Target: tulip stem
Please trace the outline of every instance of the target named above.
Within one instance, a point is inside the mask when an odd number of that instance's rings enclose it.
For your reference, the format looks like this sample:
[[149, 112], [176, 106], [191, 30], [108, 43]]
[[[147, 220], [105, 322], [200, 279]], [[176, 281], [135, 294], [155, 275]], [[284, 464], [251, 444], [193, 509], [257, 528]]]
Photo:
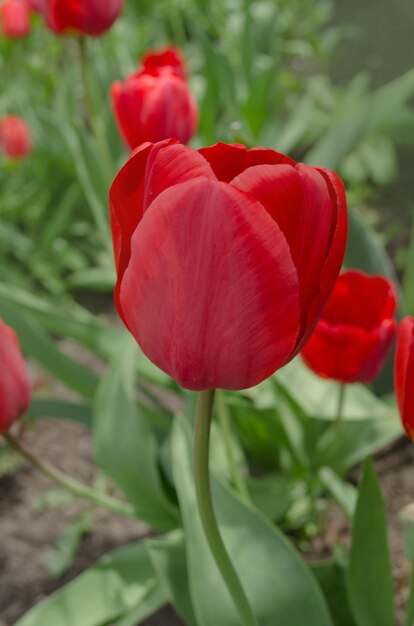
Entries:
[[206, 538], [213, 556], [237, 610], [242, 626], [258, 626], [239, 578], [223, 542], [215, 515], [212, 501], [209, 470], [209, 456], [211, 423], [214, 398], [214, 390], [198, 392], [195, 423], [194, 454], [194, 465], [195, 487], [199, 513]]
[[87, 119], [87, 123], [94, 136], [98, 149], [108, 180], [108, 185], [111, 183], [114, 175], [114, 168], [111, 153], [102, 123], [102, 116], [97, 112], [95, 104], [94, 89], [89, 71], [86, 44], [86, 37], [81, 36], [77, 38], [79, 50], [80, 67], [84, 93], [85, 110]]
[[337, 406], [335, 422], [335, 427], [338, 438], [341, 429], [341, 425], [343, 420], [343, 414], [346, 386], [344, 383], [340, 383], [339, 385], [338, 402]]
[[249, 502], [250, 498], [248, 490], [235, 457], [232, 443], [231, 432], [231, 428], [228, 408], [226, 402], [224, 391], [220, 390], [216, 390], [216, 397], [217, 415], [220, 426], [227, 458], [229, 465], [232, 481], [234, 486], [241, 497], [245, 502]]
[[9, 447], [18, 453], [33, 466], [61, 487], [78, 497], [89, 500], [95, 504], [123, 515], [134, 517], [134, 511], [132, 506], [117, 499], [93, 489], [72, 478], [44, 460], [40, 459], [19, 440], [9, 433], [3, 433], [3, 436]]

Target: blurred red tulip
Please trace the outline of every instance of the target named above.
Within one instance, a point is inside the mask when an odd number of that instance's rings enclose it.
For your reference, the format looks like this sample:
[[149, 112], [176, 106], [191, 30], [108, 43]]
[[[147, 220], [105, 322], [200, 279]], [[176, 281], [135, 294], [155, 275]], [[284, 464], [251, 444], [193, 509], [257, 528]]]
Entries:
[[111, 27], [121, 12], [124, 4], [124, 0], [39, 0], [38, 4], [40, 13], [42, 14], [48, 27], [58, 34], [80, 34], [93, 36], [97, 36], [101, 35]]
[[401, 322], [399, 326], [397, 338], [397, 346], [395, 359], [394, 380], [395, 391], [401, 418], [407, 436], [414, 441], [414, 318], [406, 317]]
[[7, 326], [0, 318], [0, 426], [0, 433], [4, 433], [9, 429], [13, 422], [23, 414], [29, 406], [30, 398], [30, 388], [24, 360], [20, 350], [17, 338], [13, 330]]
[[30, 129], [24, 120], [14, 115], [11, 115], [0, 118], [0, 151], [4, 152], [10, 159], [18, 159], [26, 156], [32, 151], [32, 141]]
[[361, 272], [352, 270], [345, 272], [339, 277], [332, 294], [312, 335], [302, 350], [302, 357], [306, 363], [317, 375], [347, 383], [358, 382], [369, 382], [375, 379], [383, 365], [395, 333], [396, 323], [394, 318], [396, 309], [396, 294], [392, 282], [381, 276], [369, 276]]
[[0, 18], [1, 28], [5, 37], [10, 38], [22, 38], [28, 35], [31, 27], [30, 20], [30, 10], [26, 0], [4, 0], [0, 5]]
[[261, 382], [293, 357], [311, 332], [334, 285], [343, 260], [347, 230], [346, 200], [342, 182], [332, 171], [296, 163], [288, 157], [269, 149], [259, 148], [248, 150], [243, 146], [219, 144], [196, 151], [172, 140], [154, 144], [146, 143], [137, 148], [117, 175], [110, 191], [111, 220], [117, 275], [115, 299], [118, 312], [144, 352], [151, 360], [185, 387], [194, 390], [216, 388], [243, 389]]
[[145, 141], [155, 142], [169, 138], [175, 138], [183, 143], [187, 143], [194, 133], [197, 127], [198, 115], [197, 105], [185, 80], [186, 70], [180, 52], [174, 48], [168, 48], [148, 53], [142, 61], [142, 67], [138, 72], [127, 77], [124, 82], [116, 82], [112, 85], [111, 92], [114, 113], [121, 133], [128, 146], [133, 149]]

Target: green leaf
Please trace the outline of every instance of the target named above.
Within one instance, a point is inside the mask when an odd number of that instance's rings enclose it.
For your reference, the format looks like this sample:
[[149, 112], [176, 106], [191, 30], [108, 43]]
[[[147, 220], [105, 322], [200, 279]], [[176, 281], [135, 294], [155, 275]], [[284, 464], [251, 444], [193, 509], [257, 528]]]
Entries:
[[403, 508], [400, 513], [400, 518], [403, 528], [403, 533], [406, 552], [411, 565], [409, 593], [405, 618], [404, 622], [404, 626], [412, 626], [414, 622], [414, 505], [411, 503]]
[[23, 350], [41, 365], [68, 386], [88, 399], [92, 399], [98, 382], [97, 376], [84, 366], [58, 350], [55, 344], [44, 331], [39, 324], [20, 313], [18, 309], [0, 300], [0, 314], [8, 325], [13, 327], [19, 337]]
[[56, 548], [51, 552], [49, 552], [43, 557], [42, 562], [50, 574], [55, 577], [61, 577], [72, 565], [82, 541], [83, 537], [91, 531], [93, 527], [93, 517], [88, 513], [82, 513], [69, 523], [62, 534], [57, 541]]
[[329, 560], [310, 563], [310, 567], [320, 586], [323, 592], [333, 617], [334, 626], [357, 626], [351, 613], [349, 602], [346, 590], [346, 571], [343, 565], [335, 559], [329, 559]]
[[[333, 626], [324, 600], [314, 579], [292, 546], [280, 532], [269, 524], [256, 510], [245, 505], [231, 492], [213, 479], [214, 505], [225, 544], [238, 572], [260, 626], [303, 626]], [[192, 460], [191, 430], [184, 418], [177, 418], [173, 428], [172, 442], [173, 468], [183, 519], [187, 551], [190, 591], [197, 620], [200, 626], [239, 626], [240, 622], [232, 602], [209, 550], [200, 522], [197, 508], [192, 475]]]
[[152, 540], [147, 540], [145, 543], [152, 563], [161, 585], [162, 585], [169, 602], [183, 619], [187, 626], [197, 626], [197, 622], [195, 616], [189, 592], [189, 583], [187, 570], [186, 553], [183, 533], [181, 529], [172, 532], [160, 538]]
[[352, 518], [354, 514], [357, 500], [357, 490], [353, 485], [343, 480], [329, 467], [322, 467], [318, 474], [321, 481], [324, 486], [349, 518]]
[[116, 620], [126, 617], [153, 599], [152, 612], [162, 606], [166, 599], [158, 584], [152, 567], [143, 544], [138, 542], [106, 555], [95, 565], [25, 614], [14, 626], [104, 626]]
[[65, 419], [91, 427], [92, 423], [92, 415], [91, 406], [84, 404], [71, 402], [53, 398], [46, 398], [39, 397], [33, 398], [25, 418], [52, 417]]
[[372, 460], [368, 458], [364, 464], [357, 505], [354, 519], [352, 541], [348, 574], [348, 583], [349, 595], [354, 616], [358, 626], [392, 626], [394, 622], [394, 609], [392, 576], [388, 545], [386, 516], [384, 504], [379, 483]]
[[164, 531], [174, 529], [178, 523], [178, 513], [167, 497], [162, 484], [159, 466], [159, 451], [155, 437], [151, 429], [151, 421], [142, 406], [138, 406], [134, 400], [134, 379], [139, 351], [135, 342], [126, 332], [111, 362], [107, 372], [100, 384], [94, 404], [94, 426], [93, 430], [96, 459], [99, 465], [117, 484], [126, 495], [135, 508], [136, 514], [153, 528]]

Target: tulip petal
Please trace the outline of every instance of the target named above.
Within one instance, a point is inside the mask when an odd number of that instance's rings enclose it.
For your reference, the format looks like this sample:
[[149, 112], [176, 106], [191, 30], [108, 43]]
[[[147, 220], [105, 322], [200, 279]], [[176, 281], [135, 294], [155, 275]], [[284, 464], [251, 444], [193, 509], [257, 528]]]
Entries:
[[196, 390], [220, 387], [232, 389], [246, 388], [258, 383], [286, 363], [297, 341], [299, 313], [298, 278], [285, 238], [277, 225], [259, 203], [229, 185], [200, 178], [167, 189], [154, 200], [134, 234], [131, 245], [131, 257], [120, 288], [121, 305], [130, 330], [148, 357], [185, 387]]
[[[332, 238], [332, 232], [336, 219], [336, 214], [324, 178], [313, 168], [300, 164], [295, 168], [289, 165], [262, 165], [248, 168], [233, 180], [231, 184], [251, 195], [262, 203], [268, 212], [279, 225], [287, 240], [299, 277], [299, 285], [302, 311], [306, 311], [309, 303], [316, 294], [319, 287], [318, 277], [327, 255]], [[305, 327], [306, 318], [301, 321]]]
[[413, 390], [414, 378], [414, 318], [406, 317], [401, 322], [399, 326], [396, 354], [395, 359], [394, 382], [397, 400], [403, 425], [407, 435], [412, 440], [414, 440], [414, 394]]
[[0, 366], [1, 370], [0, 375], [0, 433], [4, 433], [8, 430], [15, 419], [22, 415], [29, 405], [30, 397], [30, 389], [26, 372], [26, 368], [23, 357], [20, 351], [15, 333], [0, 320]]
[[237, 144], [228, 144], [218, 143], [209, 147], [203, 148], [198, 151], [210, 164], [219, 181], [230, 182], [237, 176], [247, 168], [257, 165], [268, 164], [286, 164], [295, 165], [294, 161], [288, 157], [271, 149], [263, 148], [256, 148], [249, 150], [243, 145]]
[[301, 354], [306, 364], [319, 376], [340, 381], [344, 383], [363, 382], [370, 382], [376, 378], [383, 365], [395, 334], [396, 322], [392, 319], [387, 319], [370, 331], [355, 325], [331, 325], [324, 320], [319, 321], [312, 335], [302, 349]]
[[159, 143], [154, 147], [149, 156], [148, 160], [146, 176], [146, 184], [144, 202], [144, 212], [148, 208], [152, 201], [163, 191], [169, 187], [195, 178], [202, 177], [213, 180], [217, 180], [210, 166], [198, 152], [179, 143], [175, 143], [165, 148], [158, 148]]
[[335, 285], [335, 289], [324, 310], [323, 317], [328, 323], [335, 324], [339, 323], [351, 325], [357, 325], [369, 332], [380, 324], [385, 319], [394, 317], [397, 304], [397, 295], [393, 283], [385, 277], [377, 275], [369, 276], [357, 270], [349, 270], [340, 276]]

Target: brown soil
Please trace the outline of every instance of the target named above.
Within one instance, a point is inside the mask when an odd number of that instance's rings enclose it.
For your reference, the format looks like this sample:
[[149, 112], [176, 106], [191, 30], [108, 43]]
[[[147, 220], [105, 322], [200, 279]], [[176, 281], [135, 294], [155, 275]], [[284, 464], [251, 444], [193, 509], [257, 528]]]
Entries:
[[[85, 538], [74, 564], [64, 576], [57, 580], [52, 578], [42, 563], [42, 559], [53, 547], [69, 520], [73, 519], [86, 506], [79, 502], [37, 513], [33, 512], [33, 505], [39, 496], [52, 486], [50, 482], [36, 471], [23, 464], [15, 473], [0, 479], [0, 568], [1, 573], [0, 596], [0, 626], [11, 626], [28, 609], [88, 567], [107, 551], [126, 544], [149, 533], [145, 524], [104, 511], [99, 513], [93, 532]], [[398, 593], [398, 612], [400, 620], [405, 605], [407, 593], [408, 567], [403, 547], [398, 514], [402, 507], [414, 500], [414, 482], [412, 478], [414, 462], [414, 447], [400, 442], [379, 457], [377, 463], [389, 516], [390, 539], [393, 557], [395, 582]], [[93, 463], [90, 437], [87, 431], [78, 425], [56, 420], [39, 420], [35, 433], [29, 435], [31, 448], [38, 454], [79, 479], [88, 482], [92, 481]], [[323, 535], [313, 543], [312, 558], [329, 556], [337, 540], [349, 542], [349, 526], [340, 511], [332, 509], [325, 522]], [[146, 621], [146, 626], [179, 626], [182, 622], [167, 608]]]

